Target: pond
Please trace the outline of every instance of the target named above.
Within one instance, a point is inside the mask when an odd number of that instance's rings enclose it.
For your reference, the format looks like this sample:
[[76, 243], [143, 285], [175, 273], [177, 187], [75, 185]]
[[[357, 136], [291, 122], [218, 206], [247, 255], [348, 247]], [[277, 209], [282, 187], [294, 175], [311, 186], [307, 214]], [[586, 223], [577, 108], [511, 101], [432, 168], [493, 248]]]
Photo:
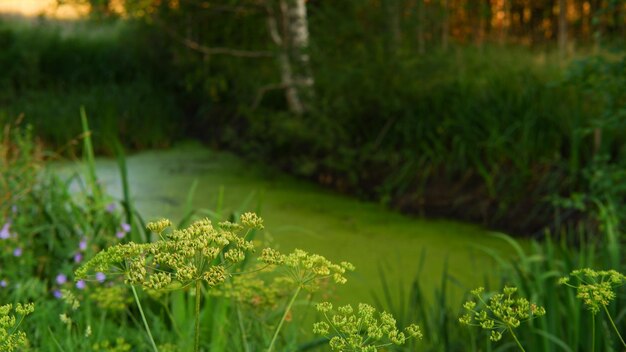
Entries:
[[[135, 206], [146, 221], [166, 217], [175, 222], [183, 217], [189, 205], [195, 209], [214, 210], [221, 206], [223, 215], [235, 211], [256, 211], [265, 219], [265, 235], [279, 249], [286, 252], [298, 248], [323, 255], [333, 261], [351, 261], [358, 270], [349, 277], [348, 284], [337, 291], [337, 300], [349, 302], [363, 301], [372, 302], [372, 292], [382, 293], [380, 268], [384, 266], [385, 278], [396, 295], [408, 288], [419, 271], [420, 284], [429, 292], [439, 287], [446, 267], [449, 275], [457, 285], [450, 285], [450, 295], [459, 301], [466, 290], [483, 284], [494, 264], [479, 247], [486, 247], [498, 251], [510, 251], [503, 241], [489, 235], [488, 231], [477, 226], [446, 220], [428, 220], [405, 216], [387, 209], [380, 205], [337, 194], [318, 186], [283, 174], [265, 166], [247, 161], [225, 152], [218, 152], [195, 145], [184, 145], [169, 150], [149, 151], [127, 157], [130, 190]], [[116, 159], [99, 158], [97, 162], [97, 172], [107, 191], [115, 197], [122, 197], [121, 179]], [[80, 165], [67, 163], [56, 166], [63, 173], [79, 169]]]

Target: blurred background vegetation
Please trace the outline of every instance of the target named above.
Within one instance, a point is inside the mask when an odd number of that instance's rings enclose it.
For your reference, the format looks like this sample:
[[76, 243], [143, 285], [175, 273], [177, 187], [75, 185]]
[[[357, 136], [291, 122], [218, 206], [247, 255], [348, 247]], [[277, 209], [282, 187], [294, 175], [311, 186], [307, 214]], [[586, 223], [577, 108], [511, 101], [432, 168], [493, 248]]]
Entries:
[[[620, 1], [553, 0], [549, 1], [359, 0], [330, 1], [198, 0], [163, 1], [65, 0], [56, 6], [80, 6], [88, 18], [57, 20], [42, 17], [25, 20], [5, 15], [0, 26], [0, 113], [6, 121], [23, 113], [46, 143], [60, 147], [81, 133], [74, 119], [79, 106], [84, 105], [91, 116], [97, 152], [112, 153], [109, 140], [119, 137], [129, 149], [168, 147], [176, 140], [192, 137], [218, 148], [226, 148], [337, 189], [411, 213], [467, 220], [520, 235], [541, 236], [546, 228], [558, 231], [570, 227], [585, 226], [594, 231], [598, 201], [622, 202], [619, 166], [624, 158], [624, 64], [621, 52], [625, 30], [625, 4]], [[304, 4], [305, 12], [298, 15], [298, 6]]]

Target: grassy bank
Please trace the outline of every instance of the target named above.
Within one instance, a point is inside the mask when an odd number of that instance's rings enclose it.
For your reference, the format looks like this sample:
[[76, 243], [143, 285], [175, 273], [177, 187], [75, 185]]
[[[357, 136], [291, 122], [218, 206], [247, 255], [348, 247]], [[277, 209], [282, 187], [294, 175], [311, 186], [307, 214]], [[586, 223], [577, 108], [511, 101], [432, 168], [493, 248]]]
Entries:
[[[115, 162], [98, 171], [89, 139], [83, 140], [87, 156], [76, 172], [49, 173], [42, 163], [43, 150], [34, 143], [29, 130], [9, 125], [1, 141], [3, 194], [11, 196], [0, 208], [3, 216], [0, 276], [0, 301], [5, 302], [35, 302], [35, 312], [22, 321], [23, 311], [17, 308], [18, 323], [8, 320], [9, 337], [21, 329], [26, 334], [18, 340], [0, 340], [0, 344], [20, 344], [27, 335], [30, 348], [38, 351], [91, 350], [217, 351], [270, 349], [299, 351], [328, 350], [327, 339], [314, 337], [312, 330], [332, 338], [336, 335], [310, 325], [325, 318], [315, 310], [315, 304], [326, 300], [338, 305], [366, 302], [397, 317], [393, 325], [403, 329], [417, 322], [424, 337], [399, 343], [395, 350], [452, 351], [491, 351], [515, 347], [507, 331], [494, 328], [505, 336], [496, 342], [489, 340], [489, 328], [484, 333], [461, 326], [457, 321], [467, 311], [459, 307], [459, 296], [475, 285], [486, 285], [486, 300], [505, 286], [514, 286], [537, 307], [545, 307], [545, 314], [514, 328], [520, 345], [534, 351], [589, 350], [592, 345], [603, 351], [620, 351], [618, 331], [623, 331], [625, 314], [622, 286], [626, 278], [612, 273], [611, 286], [592, 289], [613, 292], [604, 304], [607, 313], [591, 315], [572, 288], [557, 286], [558, 279], [574, 269], [587, 267], [624, 270], [616, 218], [605, 212], [602, 225], [607, 239], [573, 245], [566, 237], [523, 246], [508, 236], [489, 237], [470, 226], [420, 222], [385, 211], [380, 207], [325, 193], [270, 170], [247, 163], [228, 155], [189, 147], [160, 154], [154, 152], [118, 160], [122, 173], [118, 180], [127, 184], [120, 192], [121, 201], [111, 198], [100, 186], [111, 182], [110, 174], [117, 173]], [[184, 276], [185, 268], [156, 257], [161, 252], [193, 258], [204, 253], [193, 249], [204, 236], [230, 236], [241, 228], [228, 223], [217, 225], [224, 217], [257, 228], [248, 239], [258, 247], [277, 248], [288, 257], [271, 252], [247, 253], [244, 261], [232, 256], [232, 250], [248, 248], [242, 244], [212, 247], [224, 251], [224, 257], [203, 268], [211, 277]], [[164, 230], [158, 223], [146, 226], [140, 208], [155, 212], [165, 202], [171, 205], [169, 213], [183, 217], [174, 227], [185, 228], [198, 216], [209, 216], [215, 225], [200, 237], [181, 239], [196, 230]], [[349, 259], [357, 266], [357, 271], [338, 278], [327, 280], [326, 269], [336, 271], [349, 265], [334, 266], [322, 258], [290, 252], [297, 247], [326, 256], [333, 264]], [[261, 232], [258, 218], [240, 214], [254, 207], [265, 216]], [[251, 184], [265, 195], [244, 200]], [[342, 337], [362, 338], [359, 330], [347, 329]], [[227, 275], [219, 280], [212, 268], [225, 266]], [[198, 178], [187, 198], [179, 187], [188, 185]], [[222, 183], [228, 197], [210, 187]], [[292, 266], [294, 258], [315, 260]], [[215, 203], [213, 209], [195, 207]], [[300, 273], [310, 273], [305, 284]], [[178, 244], [172, 247], [162, 245], [168, 241]], [[379, 264], [387, 269], [378, 274]], [[349, 308], [339, 309], [345, 316]], [[363, 294], [372, 289], [374, 296]]]

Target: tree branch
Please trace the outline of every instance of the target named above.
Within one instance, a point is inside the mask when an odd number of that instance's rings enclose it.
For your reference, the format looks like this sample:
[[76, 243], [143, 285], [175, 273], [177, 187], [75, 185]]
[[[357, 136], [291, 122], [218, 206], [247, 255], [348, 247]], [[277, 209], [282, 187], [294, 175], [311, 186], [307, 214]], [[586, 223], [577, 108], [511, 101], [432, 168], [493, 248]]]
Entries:
[[270, 91], [273, 90], [285, 89], [293, 85], [294, 84], [279, 83], [275, 83], [277, 84], [271, 84], [263, 86], [259, 89], [252, 105], [252, 109], [255, 110], [260, 104], [265, 94]]
[[269, 84], [261, 87], [258, 91], [253, 103], [251, 107], [253, 110], [258, 108], [266, 93], [273, 90], [277, 90], [284, 89], [301, 86], [308, 86], [312, 83], [303, 79], [298, 81], [294, 81], [287, 83], [281, 83]]
[[273, 52], [269, 51], [257, 51], [236, 49], [221, 47], [208, 47], [190, 39], [181, 36], [158, 19], [154, 18], [154, 22], [161, 26], [165, 32], [169, 34], [170, 36], [190, 49], [209, 55], [226, 55], [249, 58], [269, 58], [275, 56]]
[[263, 10], [263, 6], [251, 3], [251, 4], [224, 5], [212, 4], [210, 1], [182, 0], [188, 3], [204, 9], [208, 9], [213, 11], [220, 12], [246, 13], [248, 12], [251, 13], [256, 11]]
[[278, 31], [278, 27], [276, 17], [274, 12], [270, 4], [266, 1], [262, 2], [264, 4], [267, 17], [266, 22], [267, 20], [267, 26], [270, 36], [275, 44], [280, 47], [284, 46], [283, 45], [283, 40], [281, 36]]

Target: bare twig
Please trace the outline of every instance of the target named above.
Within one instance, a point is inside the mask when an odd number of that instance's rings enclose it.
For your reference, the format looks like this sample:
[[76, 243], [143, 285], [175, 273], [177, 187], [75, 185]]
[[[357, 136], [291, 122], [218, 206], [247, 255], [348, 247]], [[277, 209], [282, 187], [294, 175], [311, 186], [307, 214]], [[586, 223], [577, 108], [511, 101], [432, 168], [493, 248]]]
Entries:
[[297, 81], [293, 81], [289, 83], [280, 83], [270, 84], [263, 86], [258, 90], [252, 105], [252, 110], [258, 108], [266, 93], [273, 90], [278, 90], [291, 88], [301, 86], [310, 86], [312, 82], [305, 80], [299, 80]]
[[257, 108], [260, 104], [265, 94], [270, 91], [275, 90], [285, 89], [293, 85], [291, 84], [281, 83], [277, 83], [275, 84], [271, 84], [263, 86], [259, 89], [252, 105], [253, 110]]
[[222, 47], [209, 47], [187, 38], [181, 36], [162, 22], [155, 18], [154, 21], [158, 24], [173, 38], [186, 46], [190, 49], [209, 55], [226, 55], [249, 58], [267, 58], [276, 56], [270, 51], [257, 51], [237, 49]]
[[198, 7], [218, 12], [248, 13], [252, 13], [256, 11], [263, 10], [263, 6], [261, 5], [250, 3], [246, 4], [228, 5], [219, 5], [209, 2], [211, 1], [182, 0], [185, 2]]
[[283, 45], [283, 39], [279, 33], [276, 18], [274, 11], [268, 1], [264, 1], [264, 4], [267, 15], [267, 25], [270, 36], [275, 44], [280, 47], [284, 46]]

